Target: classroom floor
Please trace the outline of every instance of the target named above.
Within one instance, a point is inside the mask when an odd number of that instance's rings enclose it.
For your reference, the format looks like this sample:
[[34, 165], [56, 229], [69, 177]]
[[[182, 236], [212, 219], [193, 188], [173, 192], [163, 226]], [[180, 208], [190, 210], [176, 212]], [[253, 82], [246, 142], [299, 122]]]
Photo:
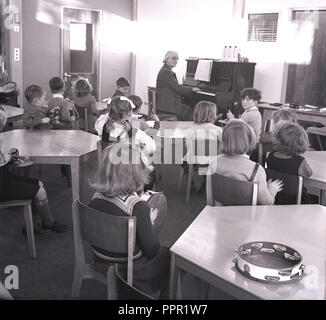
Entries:
[[[57, 220], [69, 225], [69, 232], [62, 235], [49, 232], [43, 235], [36, 236], [36, 241], [38, 260], [32, 260], [29, 255], [26, 238], [21, 234], [24, 223], [22, 212], [10, 210], [0, 212], [0, 232], [1, 236], [0, 245], [0, 281], [4, 282], [5, 276], [4, 272], [5, 266], [14, 265], [19, 266], [20, 276], [20, 289], [11, 292], [15, 299], [43, 299], [47, 300], [70, 299], [70, 292], [72, 284], [74, 265], [74, 254], [71, 207], [72, 199], [71, 190], [67, 186], [66, 180], [60, 176], [60, 166], [49, 166], [43, 165], [40, 179], [45, 183], [52, 211]], [[178, 194], [177, 189], [177, 178], [179, 174], [179, 166], [165, 166], [163, 170], [163, 177], [162, 186], [167, 196], [169, 209], [166, 223], [160, 235], [160, 239], [163, 245], [170, 246], [175, 242], [193, 221], [205, 206], [205, 194], [193, 194], [191, 204], [185, 204], [185, 193]], [[80, 299], [106, 299], [106, 287], [94, 281], [84, 281]], [[83, 184], [82, 200], [87, 203], [93, 193], [86, 181], [95, 173], [97, 163], [93, 160], [86, 163], [83, 170], [86, 174]], [[198, 299], [200, 284], [195, 279], [189, 278], [185, 283], [183, 299]], [[33, 175], [38, 177], [39, 171], [37, 165], [33, 170]], [[219, 298], [225, 298], [222, 294]]]

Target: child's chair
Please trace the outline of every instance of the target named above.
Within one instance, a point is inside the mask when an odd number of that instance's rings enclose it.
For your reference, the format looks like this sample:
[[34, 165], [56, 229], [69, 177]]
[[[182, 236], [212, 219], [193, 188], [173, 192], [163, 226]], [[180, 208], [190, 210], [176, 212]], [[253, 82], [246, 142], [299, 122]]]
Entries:
[[[198, 139], [192, 141], [192, 146], [188, 146], [187, 151], [187, 156], [190, 160], [190, 163], [188, 163], [188, 177], [187, 184], [186, 203], [190, 203], [191, 189], [195, 172], [199, 173], [204, 176], [207, 174], [208, 166], [210, 165], [203, 165], [196, 161], [198, 157], [218, 156], [220, 143], [218, 140], [202, 140]], [[178, 191], [181, 192], [183, 181], [186, 174], [186, 170], [181, 166], [178, 187]]]
[[0, 280], [0, 301], [9, 301], [13, 300], [13, 297], [11, 295], [1, 282]]
[[157, 111], [157, 102], [156, 88], [152, 87], [148, 87], [148, 92], [149, 110], [149, 114], [157, 114], [157, 115], [161, 121], [177, 121], [179, 120], [178, 116], [170, 113], [166, 113], [159, 111]]
[[262, 165], [264, 165], [264, 155], [265, 157], [268, 153], [273, 151], [273, 145], [271, 137], [271, 132], [272, 120], [268, 120], [265, 125], [263, 132], [260, 139], [258, 150], [258, 163]]
[[292, 196], [296, 198], [296, 203], [292, 203], [295, 204], [300, 205], [302, 201], [303, 181], [303, 177], [294, 175], [290, 175], [283, 173], [275, 171], [268, 169], [264, 169], [266, 170], [267, 180], [279, 180], [283, 181], [284, 185], [282, 191], [279, 192], [278, 195], [288, 195]]
[[[93, 279], [108, 285], [108, 297], [110, 301], [116, 297], [116, 289], [114, 264], [123, 263], [127, 263], [127, 281], [129, 285], [133, 286], [133, 262], [137, 257], [134, 256], [136, 237], [136, 217], [119, 217], [97, 211], [76, 200], [73, 205], [73, 222], [75, 250], [75, 270], [72, 291], [72, 297], [76, 298], [79, 296], [83, 280], [86, 279]], [[95, 256], [90, 247], [102, 248], [100, 249], [113, 253], [126, 254], [126, 259], [109, 258], [102, 261], [108, 264], [107, 278], [95, 269]]]
[[79, 115], [79, 120], [78, 127], [83, 130], [87, 132], [89, 132], [89, 120], [88, 109], [86, 108], [80, 107], [76, 105], [75, 106], [75, 107]]
[[35, 259], [37, 258], [36, 251], [34, 233], [33, 219], [32, 212], [32, 200], [28, 200], [22, 201], [18, 200], [16, 201], [4, 202], [0, 202], [0, 209], [5, 209], [15, 207], [23, 207], [24, 211], [25, 222], [29, 248], [30, 252], [32, 258]]
[[127, 301], [125, 300], [138, 301], [142, 301], [142, 300], [146, 301], [146, 300], [150, 301], [155, 300], [154, 298], [132, 286], [126, 281], [123, 278], [120, 274], [118, 270], [117, 266], [115, 266], [115, 271], [117, 290], [117, 295], [116, 299], [121, 301], [122, 300]]
[[250, 182], [240, 181], [223, 176], [218, 174], [212, 175], [207, 175], [207, 204], [210, 206], [220, 205], [225, 206], [257, 206], [258, 187], [257, 183]]
[[321, 137], [325, 137], [326, 140], [326, 127], [319, 128], [315, 127], [311, 127], [307, 129], [307, 133], [316, 137], [320, 151], [325, 151], [325, 148]]

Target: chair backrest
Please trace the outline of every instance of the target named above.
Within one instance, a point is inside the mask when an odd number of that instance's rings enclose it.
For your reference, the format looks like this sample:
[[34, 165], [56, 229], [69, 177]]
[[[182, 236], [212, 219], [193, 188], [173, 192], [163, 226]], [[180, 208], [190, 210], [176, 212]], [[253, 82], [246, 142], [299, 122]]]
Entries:
[[156, 93], [156, 88], [152, 87], [148, 87], [148, 94], [149, 110], [149, 114], [156, 114], [157, 109], [157, 105], [156, 100], [157, 102]]
[[88, 109], [84, 107], [81, 107], [75, 104], [75, 109], [76, 107], [77, 112], [79, 115], [79, 120], [82, 120], [82, 125], [79, 126], [84, 129], [87, 133], [89, 131], [88, 124]]
[[220, 141], [216, 139], [217, 140], [211, 139], [188, 139], [186, 142], [187, 153], [188, 152], [193, 156], [218, 156], [220, 152]]
[[279, 192], [279, 194], [283, 194], [293, 196], [297, 197], [296, 198], [296, 204], [301, 204], [302, 199], [303, 183], [303, 177], [295, 175], [291, 175], [275, 171], [269, 169], [265, 169], [266, 171], [267, 179], [270, 180], [270, 179], [275, 180], [282, 180], [284, 184], [283, 187], [282, 191]]
[[257, 183], [250, 182], [240, 181], [217, 174], [215, 174], [211, 177], [212, 183], [212, 191], [213, 199], [217, 202], [225, 206], [246, 206], [257, 205], [258, 187]]
[[117, 288], [117, 299], [120, 300], [133, 300], [137, 301], [148, 300], [154, 300], [154, 298], [148, 295], [143, 292], [132, 286], [126, 281], [123, 279], [118, 270], [118, 268], [116, 265], [115, 269], [115, 273], [117, 284], [116, 282]]
[[93, 209], [83, 204], [78, 200], [73, 203], [73, 217], [74, 231], [75, 247], [76, 261], [82, 257], [85, 262], [85, 256], [83, 242], [88, 243], [91, 247], [95, 247], [112, 253], [125, 254], [127, 255], [128, 265], [128, 282], [132, 285], [133, 281], [132, 277], [133, 262], [136, 240], [136, 217], [122, 217], [110, 215]]

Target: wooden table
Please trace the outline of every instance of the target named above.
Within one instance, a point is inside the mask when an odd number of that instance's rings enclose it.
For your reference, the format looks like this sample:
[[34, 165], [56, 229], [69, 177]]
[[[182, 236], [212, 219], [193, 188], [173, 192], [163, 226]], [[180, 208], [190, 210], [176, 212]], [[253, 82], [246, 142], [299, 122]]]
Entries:
[[5, 110], [6, 111], [7, 119], [7, 123], [10, 124], [23, 118], [24, 112], [24, 110], [20, 108], [5, 105], [1, 105]]
[[309, 178], [305, 178], [304, 180], [304, 184], [308, 187], [312, 187], [321, 190], [321, 193], [320, 198], [322, 204], [322, 200], [325, 196], [326, 192], [326, 151], [316, 151], [314, 152], [307, 152], [303, 155], [306, 159], [313, 172], [313, 175]]
[[51, 164], [70, 165], [71, 167], [72, 179], [72, 186], [73, 200], [79, 199], [80, 191], [80, 161], [97, 156], [97, 147], [98, 137], [94, 135], [78, 130], [62, 130], [40, 131], [18, 130], [2, 133], [1, 132], [0, 138], [3, 142], [3, 150], [8, 150], [12, 148], [17, 148], [22, 156], [29, 156], [32, 161], [37, 164]]
[[13, 297], [11, 295], [0, 281], [0, 301], [3, 300], [13, 300]]
[[185, 139], [187, 136], [188, 131], [192, 129], [194, 125], [194, 122], [190, 122], [172, 121], [162, 121], [161, 124], [160, 129], [157, 136], [166, 139]]
[[[326, 299], [325, 265], [326, 261], [326, 208], [318, 205], [302, 206], [267, 206], [245, 207], [206, 207], [196, 220], [174, 245], [172, 249], [170, 298], [175, 300], [180, 269], [188, 272], [210, 284], [239, 299], [293, 300]], [[237, 271], [232, 261], [235, 256], [235, 250], [241, 245], [253, 241], [270, 241], [285, 244], [296, 249], [302, 254], [306, 268], [305, 276], [300, 281], [289, 284], [277, 285], [265, 284], [246, 278]]]
[[[320, 123], [326, 126], [326, 112], [321, 113], [319, 109], [311, 109], [311, 111], [307, 111], [298, 109], [293, 109], [297, 114], [297, 116], [298, 120], [305, 121]], [[272, 116], [273, 112], [278, 110], [283, 107], [278, 107], [272, 106], [268, 103], [262, 103], [258, 106], [263, 113], [263, 128], [266, 128], [266, 125], [268, 121], [272, 119]], [[303, 109], [307, 109], [309, 108], [305, 108]]]

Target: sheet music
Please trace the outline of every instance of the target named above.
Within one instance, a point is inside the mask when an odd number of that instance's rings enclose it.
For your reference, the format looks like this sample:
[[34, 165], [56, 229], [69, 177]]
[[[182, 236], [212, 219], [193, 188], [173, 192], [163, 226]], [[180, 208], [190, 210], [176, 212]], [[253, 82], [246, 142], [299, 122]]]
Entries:
[[213, 65], [213, 60], [199, 60], [199, 62], [196, 73], [195, 78], [195, 80], [210, 82], [211, 78], [212, 67]]

